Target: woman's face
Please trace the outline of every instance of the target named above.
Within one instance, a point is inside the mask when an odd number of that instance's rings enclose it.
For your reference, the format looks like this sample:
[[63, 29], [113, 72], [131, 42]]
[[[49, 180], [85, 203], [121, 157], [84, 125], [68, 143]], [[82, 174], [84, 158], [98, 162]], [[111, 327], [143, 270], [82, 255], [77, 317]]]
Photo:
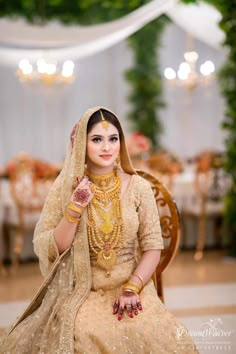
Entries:
[[116, 127], [109, 122], [108, 127], [103, 127], [103, 122], [98, 122], [100, 123], [95, 124], [91, 130], [88, 134], [87, 138], [87, 142], [86, 159], [89, 170], [95, 173], [97, 172], [108, 173], [113, 169], [115, 161], [119, 154], [120, 150], [120, 144], [119, 133]]

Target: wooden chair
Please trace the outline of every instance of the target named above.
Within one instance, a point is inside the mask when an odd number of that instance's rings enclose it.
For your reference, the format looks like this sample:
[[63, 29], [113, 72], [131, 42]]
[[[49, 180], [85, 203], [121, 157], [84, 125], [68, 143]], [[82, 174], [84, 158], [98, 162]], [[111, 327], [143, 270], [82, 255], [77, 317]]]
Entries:
[[[5, 247], [12, 256], [12, 263], [13, 267], [12, 270], [16, 270], [19, 262], [19, 258], [22, 253], [26, 232], [33, 232], [35, 226], [38, 220], [47, 194], [52, 184], [53, 180], [40, 181], [37, 177], [34, 160], [28, 155], [22, 154], [14, 160], [13, 168], [10, 171], [10, 190], [12, 198], [14, 202], [14, 207], [9, 210], [8, 216], [4, 223], [4, 233]], [[13, 250], [11, 253], [10, 239], [13, 232]]]
[[156, 202], [160, 217], [160, 221], [162, 232], [162, 236], [164, 240], [164, 245], [165, 247], [163, 251], [162, 249], [160, 261], [153, 276], [154, 283], [157, 290], [157, 294], [164, 303], [164, 295], [163, 288], [162, 275], [168, 266], [175, 256], [178, 248], [180, 237], [180, 229], [179, 216], [178, 212], [177, 207], [169, 191], [157, 178], [146, 172], [141, 171], [137, 171], [138, 174], [144, 178], [150, 183], [155, 196]]

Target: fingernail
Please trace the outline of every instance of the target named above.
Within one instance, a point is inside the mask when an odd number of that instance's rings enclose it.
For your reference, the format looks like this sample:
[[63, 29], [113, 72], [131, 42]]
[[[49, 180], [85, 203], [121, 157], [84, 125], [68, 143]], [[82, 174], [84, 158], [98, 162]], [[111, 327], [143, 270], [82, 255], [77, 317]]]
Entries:
[[118, 319], [119, 322], [122, 318], [119, 314]]
[[133, 318], [133, 314], [132, 313], [128, 315], [130, 316], [128, 317]]
[[136, 314], [134, 315], [138, 315], [138, 311], [136, 309], [134, 313]]

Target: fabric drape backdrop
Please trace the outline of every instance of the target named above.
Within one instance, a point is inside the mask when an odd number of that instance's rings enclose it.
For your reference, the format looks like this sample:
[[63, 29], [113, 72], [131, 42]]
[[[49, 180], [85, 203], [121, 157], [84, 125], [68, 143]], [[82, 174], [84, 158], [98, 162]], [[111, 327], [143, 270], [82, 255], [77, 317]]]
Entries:
[[[154, 0], [147, 4], [118, 20], [102, 24], [90, 26], [65, 26], [54, 22], [42, 27], [29, 25], [22, 20], [16, 20], [0, 19], [0, 42], [6, 46], [11, 46], [11, 48], [5, 48], [0, 46], [0, 63], [7, 65], [17, 65], [20, 59], [26, 57], [32, 60], [36, 60], [42, 56], [59, 61], [70, 59], [75, 60], [87, 57], [114, 45], [123, 40], [138, 30], [146, 24], [164, 13], [168, 15], [172, 20], [185, 30], [191, 33], [197, 38], [203, 41], [213, 47], [219, 49], [224, 38], [223, 32], [219, 29], [218, 25], [221, 15], [216, 9], [209, 5], [202, 3], [195, 5], [185, 5], [177, 3], [177, 0]], [[45, 48], [40, 50], [37, 48]], [[12, 48], [15, 46], [19, 48]]]

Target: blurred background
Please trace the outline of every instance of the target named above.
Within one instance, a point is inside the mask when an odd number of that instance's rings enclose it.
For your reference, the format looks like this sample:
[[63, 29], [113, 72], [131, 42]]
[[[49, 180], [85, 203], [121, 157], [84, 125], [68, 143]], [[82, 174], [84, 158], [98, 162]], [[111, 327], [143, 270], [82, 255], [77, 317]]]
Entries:
[[48, 191], [62, 166], [71, 130], [86, 109], [98, 105], [109, 107], [117, 114], [126, 132], [128, 148], [135, 167], [156, 177], [169, 189], [178, 206], [181, 228], [180, 243], [176, 257], [164, 274], [164, 299], [167, 306], [188, 328], [201, 353], [235, 352], [236, 304], [236, 205], [235, 171], [236, 151], [236, 48], [235, 29], [236, 7], [235, 0], [184, 1], [166, 0], [107, 1], [86, 0], [65, 2], [67, 0], [28, 2], [18, 0], [0, 5], [0, 108], [0, 314], [0, 331], [8, 326], [24, 308], [38, 288], [42, 281], [32, 244], [33, 231]]

